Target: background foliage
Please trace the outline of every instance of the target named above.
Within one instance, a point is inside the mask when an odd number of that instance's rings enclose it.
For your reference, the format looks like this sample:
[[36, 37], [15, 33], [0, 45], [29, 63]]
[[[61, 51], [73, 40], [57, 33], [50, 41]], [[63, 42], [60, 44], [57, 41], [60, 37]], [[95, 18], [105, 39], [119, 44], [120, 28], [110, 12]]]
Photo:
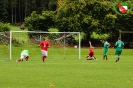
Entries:
[[0, 32], [3, 32], [8, 31], [12, 28], [11, 27], [9, 23], [5, 23], [5, 24], [1, 22], [0, 23]]
[[[133, 20], [133, 11], [131, 11], [128, 15], [124, 16], [123, 16], [116, 14], [114, 7], [115, 0], [114, 1], [110, 0], [105, 0], [107, 1], [101, 0], [38, 0], [40, 1], [34, 0], [3, 0], [0, 1], [1, 6], [0, 9], [1, 13], [0, 14], [2, 18], [0, 18], [0, 21], [5, 22], [9, 22], [14, 24], [19, 23], [20, 26], [23, 22], [28, 29], [29, 30], [37, 30], [48, 31], [49, 28], [56, 28], [60, 30], [58, 31], [79, 31], [83, 33], [84, 33], [83, 42], [85, 42], [91, 38], [91, 34], [94, 32], [99, 35], [106, 34], [107, 34], [112, 41], [113, 36], [116, 40], [117, 39], [119, 30], [126, 31], [132, 31], [133, 29]], [[124, 2], [126, 0], [120, 0]], [[132, 1], [133, 3], [133, 0], [131, 0]]]

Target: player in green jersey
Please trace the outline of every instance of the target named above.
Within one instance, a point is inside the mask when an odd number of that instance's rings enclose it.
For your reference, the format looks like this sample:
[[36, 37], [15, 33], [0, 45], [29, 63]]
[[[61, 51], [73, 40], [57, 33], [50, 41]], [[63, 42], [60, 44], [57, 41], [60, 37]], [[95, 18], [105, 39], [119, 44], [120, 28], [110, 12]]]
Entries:
[[106, 60], [104, 59], [108, 60], [107, 53], [109, 45], [110, 47], [110, 43], [109, 43], [105, 40], [101, 40], [101, 41], [104, 45], [103, 56], [103, 60]]
[[122, 50], [124, 46], [124, 44], [121, 40], [121, 38], [118, 38], [118, 40], [115, 44], [116, 52], [115, 51], [116, 58], [116, 62], [118, 62], [120, 58], [120, 56], [122, 52]]
[[29, 58], [29, 51], [27, 50], [23, 50], [21, 53], [21, 57], [17, 60], [15, 61], [18, 62], [23, 61], [24, 57], [25, 58], [27, 62]]

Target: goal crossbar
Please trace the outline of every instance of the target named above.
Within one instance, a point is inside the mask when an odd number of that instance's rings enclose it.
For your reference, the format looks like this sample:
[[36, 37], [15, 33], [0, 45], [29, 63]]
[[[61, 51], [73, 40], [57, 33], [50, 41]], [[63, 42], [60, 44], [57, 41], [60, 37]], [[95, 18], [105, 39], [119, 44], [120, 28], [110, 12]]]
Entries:
[[9, 50], [10, 54], [10, 58], [9, 56], [10, 60], [12, 60], [12, 33], [15, 32], [13, 33], [17, 32], [15, 33], [19, 32], [30, 33], [47, 33], [45, 34], [49, 33], [47, 34], [54, 33], [58, 33], [62, 34], [65, 33], [63, 34], [67, 33], [70, 34], [68, 33], [74, 34], [78, 34], [79, 35], [78, 38], [79, 38], [78, 43], [79, 49], [78, 47], [78, 52], [79, 56], [78, 57], [80, 60], [81, 56], [81, 42], [80, 37], [81, 39], [80, 32], [51, 32], [37, 31], [15, 31], [11, 30], [10, 33], [10, 52]]

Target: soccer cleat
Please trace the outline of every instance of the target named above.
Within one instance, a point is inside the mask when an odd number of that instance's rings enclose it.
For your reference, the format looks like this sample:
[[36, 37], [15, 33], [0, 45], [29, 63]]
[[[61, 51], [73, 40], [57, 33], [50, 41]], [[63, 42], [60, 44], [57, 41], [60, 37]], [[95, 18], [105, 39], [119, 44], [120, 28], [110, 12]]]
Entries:
[[118, 62], [118, 60], [114, 61], [117, 62]]
[[105, 58], [101, 59], [104, 60], [104, 59]]
[[106, 60], [108, 60], [107, 57]]

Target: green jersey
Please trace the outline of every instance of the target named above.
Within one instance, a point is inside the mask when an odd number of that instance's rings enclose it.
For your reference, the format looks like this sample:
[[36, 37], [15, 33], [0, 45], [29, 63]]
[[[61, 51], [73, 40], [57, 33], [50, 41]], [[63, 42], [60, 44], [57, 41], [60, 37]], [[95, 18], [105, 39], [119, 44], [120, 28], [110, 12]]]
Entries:
[[29, 51], [28, 50], [24, 50], [20, 53], [23, 54], [24, 53], [29, 54]]
[[115, 44], [116, 50], [121, 51], [124, 46], [124, 43], [120, 40], [118, 40]]

